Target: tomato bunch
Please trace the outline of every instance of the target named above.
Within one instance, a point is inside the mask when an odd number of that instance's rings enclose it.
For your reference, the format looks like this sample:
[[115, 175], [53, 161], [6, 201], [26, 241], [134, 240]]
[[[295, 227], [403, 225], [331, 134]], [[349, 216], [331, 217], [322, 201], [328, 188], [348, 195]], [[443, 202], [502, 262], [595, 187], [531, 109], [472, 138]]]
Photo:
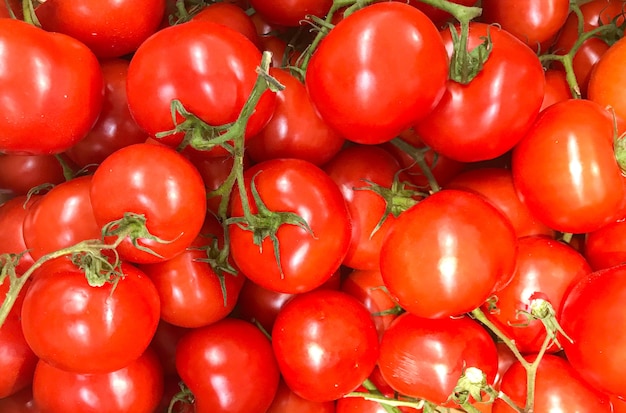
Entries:
[[0, 412], [216, 413], [478, 412], [623, 411], [626, 405], [624, 306], [626, 295], [626, 111], [621, 94], [626, 84], [621, 68], [626, 60], [624, 0], [567, 1], [465, 0], [358, 1], [350, 0], [230, 1], [176, 0], [140, 1], [50, 0], [0, 4], [0, 372]]

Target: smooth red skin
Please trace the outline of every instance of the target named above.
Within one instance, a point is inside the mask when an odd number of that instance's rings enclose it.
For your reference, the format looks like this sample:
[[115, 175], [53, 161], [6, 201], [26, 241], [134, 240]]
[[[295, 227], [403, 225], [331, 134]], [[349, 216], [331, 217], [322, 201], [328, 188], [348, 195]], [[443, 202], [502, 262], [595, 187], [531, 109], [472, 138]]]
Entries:
[[[511, 338], [522, 353], [532, 353], [539, 352], [546, 337], [544, 325], [538, 320], [529, 320], [522, 315], [518, 316], [519, 311], [530, 311], [530, 305], [533, 298], [539, 297], [550, 302], [557, 314], [560, 313], [564, 297], [571, 286], [581, 278], [591, 273], [592, 269], [582, 255], [569, 246], [553, 239], [541, 236], [522, 237], [518, 243], [518, 255], [515, 273], [509, 284], [495, 294], [498, 311], [492, 313], [486, 308], [482, 308], [489, 319], [494, 322]], [[551, 345], [547, 351], [554, 352], [559, 350], [556, 345]]]
[[591, 266], [594, 270], [598, 270], [612, 267], [626, 262], [626, 220], [620, 219], [586, 235], [584, 246], [584, 255]]
[[534, 215], [545, 224], [559, 232], [584, 233], [596, 230], [616, 219], [622, 210], [625, 191], [622, 176], [613, 151], [613, 122], [608, 111], [592, 101], [571, 99], [551, 106], [544, 110], [524, 138], [513, 151], [512, 170], [514, 183], [520, 197]]
[[357, 145], [344, 148], [329, 162], [324, 167], [325, 171], [337, 185], [341, 191], [349, 209], [352, 225], [352, 232], [349, 250], [342, 264], [354, 269], [370, 270], [379, 269], [380, 252], [384, 237], [395, 220], [393, 215], [389, 214], [381, 227], [372, 236], [372, 232], [376, 227], [385, 214], [386, 202], [383, 197], [370, 190], [357, 190], [353, 188], [365, 188], [370, 187], [366, 180], [391, 189], [395, 174], [400, 171], [400, 165], [396, 159], [382, 148], [374, 146]]
[[341, 291], [350, 295], [358, 299], [369, 311], [376, 326], [377, 331], [380, 338], [391, 323], [397, 316], [397, 314], [380, 315], [379, 313], [395, 309], [397, 304], [385, 290], [383, 280], [379, 270], [355, 270], [348, 274], [343, 280], [341, 286]]
[[[253, 161], [260, 162], [275, 158], [294, 158], [303, 159], [320, 166], [332, 159], [340, 150], [346, 140], [327, 125], [320, 117], [309, 98], [305, 86], [295, 77], [285, 70], [281, 69], [271, 69], [270, 74], [286, 87], [277, 93], [277, 105], [273, 115], [268, 124], [262, 129], [258, 135], [246, 142], [247, 152]], [[278, 57], [282, 60], [282, 55]]]
[[[190, 161], [172, 149], [161, 145], [135, 144], [120, 149], [103, 161], [94, 173], [90, 196], [96, 222], [101, 226], [121, 218], [128, 212], [145, 215], [146, 219], [146, 226], [151, 235], [167, 242], [160, 242], [140, 237], [138, 242], [160, 256], [138, 250], [127, 237], [117, 248], [122, 259], [137, 263], [151, 263], [164, 261], [173, 257], [187, 248], [200, 232], [206, 216], [206, 191], [200, 174]], [[106, 237], [112, 241], [112, 237]]]
[[613, 413], [625, 413], [626, 411], [626, 400], [619, 398], [615, 396], [610, 396], [611, 403], [613, 408]]
[[89, 47], [98, 58], [119, 57], [133, 52], [151, 35], [157, 31], [165, 11], [165, 0], [129, 0], [125, 1], [113, 0], [106, 1], [96, 0], [55, 0], [37, 6], [36, 13], [43, 28], [48, 31], [66, 34], [80, 41]]
[[313, 15], [322, 18], [327, 14], [332, 5], [332, 0], [250, 0], [250, 4], [258, 14], [262, 16], [269, 23], [273, 25], [288, 26], [294, 27], [302, 25], [301, 21], [306, 19], [306, 15]]
[[101, 239], [101, 228], [96, 221], [90, 199], [90, 192], [92, 180], [92, 176], [86, 175], [60, 184], [41, 197], [29, 207], [23, 222], [23, 235], [25, 244], [34, 261], [45, 255], [74, 245], [82, 241]]
[[159, 297], [156, 289], [148, 277], [136, 268], [128, 264], [122, 264], [122, 271], [125, 276], [118, 281], [113, 292], [113, 284], [108, 283], [101, 287], [90, 287], [83, 272], [77, 269], [39, 272], [25, 296], [21, 314], [24, 337], [31, 348], [40, 358], [58, 368], [77, 373], [102, 373], [114, 371], [124, 367], [143, 354], [153, 337], [159, 321]]
[[[591, 387], [570, 365], [564, 358], [548, 354], [543, 357], [538, 366], [535, 386], [534, 411], [541, 412], [591, 412], [608, 413], [612, 411], [608, 396]], [[508, 370], [502, 380], [501, 391], [506, 394], [519, 406], [524, 406], [527, 392], [526, 371], [518, 360]], [[515, 412], [515, 411], [500, 399], [496, 399], [493, 405], [493, 413]]]
[[266, 411], [271, 404], [279, 384], [279, 371], [270, 342], [260, 330], [252, 324], [242, 320], [227, 318], [211, 325], [192, 330], [180, 339], [176, 354], [176, 364], [179, 375], [195, 396], [196, 413], [211, 413], [221, 411], [247, 413], [253, 411]]
[[430, 196], [400, 215], [390, 229], [382, 245], [380, 268], [387, 289], [403, 308], [418, 316], [430, 318], [442, 318], [464, 314], [482, 305], [491, 294], [506, 285], [513, 273], [517, 250], [517, 238], [510, 222], [505, 216], [481, 196], [471, 192], [449, 189], [445, 189]]
[[430, 113], [443, 95], [448, 71], [448, 59], [440, 36], [432, 22], [420, 11], [406, 4], [395, 2], [384, 2], [365, 7], [339, 22], [321, 43], [311, 58], [307, 69], [305, 83], [312, 101], [324, 120], [348, 140], [359, 143], [375, 144], [389, 141], [410, 126]]
[[626, 41], [622, 38], [615, 43], [603, 54], [601, 59], [595, 65], [590, 76], [587, 95], [588, 99], [597, 103], [603, 107], [610, 106], [612, 111], [621, 119], [626, 119], [626, 105], [623, 100], [621, 92], [626, 84], [626, 74], [622, 73], [618, 68], [623, 66], [626, 56]]
[[31, 387], [28, 387], [6, 398], [0, 398], [0, 410], [4, 413], [40, 413], [41, 411], [34, 403]]
[[16, 195], [26, 195], [30, 189], [43, 184], [58, 184], [65, 181], [62, 167], [58, 160], [52, 155], [0, 155], [0, 191], [6, 191]]
[[161, 320], [160, 321], [150, 344], [150, 348], [155, 351], [158, 358], [163, 369], [163, 374], [166, 376], [172, 376], [177, 374], [175, 362], [176, 346], [181, 337], [189, 331], [189, 329], [173, 325]]
[[[482, 70], [469, 84], [465, 85], [449, 80], [443, 97], [432, 113], [416, 125], [416, 131], [426, 145], [431, 147], [438, 153], [461, 162], [472, 162], [493, 159], [510, 150], [524, 135], [531, 125], [538, 113], [544, 96], [544, 70], [535, 53], [526, 45], [509, 33], [495, 26], [475, 22], [470, 24], [468, 47], [473, 48], [479, 45], [485, 36], [490, 35], [493, 43], [490, 55]], [[445, 28], [441, 33], [448, 55], [452, 55], [452, 40], [450, 30]]]
[[276, 394], [271, 406], [269, 408], [265, 413], [290, 413], [294, 412], [303, 413], [335, 413], [335, 405], [334, 401], [320, 402], [309, 401], [295, 394], [286, 384], [283, 379], [281, 380]]
[[0, 47], [4, 51], [0, 57], [0, 87], [3, 91], [3, 98], [0, 107], [3, 117], [0, 123], [0, 152], [19, 154], [53, 154], [63, 152], [85, 136], [97, 119], [103, 102], [103, 80], [98, 60], [88, 48], [77, 40], [59, 33], [50, 33], [22, 21], [10, 19], [0, 19]]
[[486, 23], [497, 23], [505, 30], [535, 49], [539, 43], [540, 44], [552, 39], [559, 31], [567, 19], [569, 12], [569, 0], [536, 0], [520, 2], [515, 0], [484, 0], [481, 4], [483, 11], [480, 19]]
[[626, 397], [625, 377], [621, 368], [626, 358], [624, 337], [616, 326], [622, 325], [626, 320], [626, 314], [623, 304], [626, 299], [626, 266], [620, 265], [593, 273], [576, 283], [565, 298], [561, 314], [561, 327], [572, 338], [573, 344], [566, 340], [560, 340], [571, 364], [592, 386], [606, 393]]
[[488, 332], [477, 322], [467, 317], [456, 318], [432, 319], [421, 318], [409, 313], [404, 313], [396, 319], [386, 331], [381, 341], [378, 365], [383, 379], [396, 391], [407, 396], [425, 399], [434, 403], [443, 404], [452, 393], [465, 368], [470, 367], [477, 367], [485, 374], [488, 383], [493, 383], [498, 369], [498, 359], [496, 347]]
[[559, 69], [547, 69], [544, 74], [545, 80], [545, 93], [541, 108], [542, 112], [546, 107], [553, 105], [552, 104], [572, 98], [572, 93], [566, 78], [566, 75], [564, 71]]
[[[33, 385], [33, 394], [36, 405], [44, 412], [56, 412], [115, 413], [153, 413], [161, 400], [164, 386], [163, 371], [158, 359], [154, 352], [148, 351], [140, 357], [126, 366], [113, 372], [97, 374], [84, 374], [68, 372], [51, 365], [42, 360], [37, 364]], [[60, 395], [60, 388], [64, 390]]]
[[367, 309], [355, 298], [345, 293], [328, 290], [319, 290], [296, 296], [285, 305], [277, 316], [272, 332], [272, 345], [283, 378], [292, 391], [301, 397], [311, 401], [324, 402], [335, 400], [356, 389], [371, 374], [379, 355], [378, 335], [373, 321]]
[[[280, 264], [285, 277], [281, 276], [270, 237], [264, 239], [261, 248], [253, 242], [252, 232], [240, 228], [236, 225], [229, 226], [231, 252], [234, 262], [244, 275], [264, 288], [285, 293], [299, 293], [309, 291], [323, 284], [338, 270], [348, 251], [351, 231], [348, 208], [338, 187], [320, 168], [304, 160], [292, 159], [276, 159], [260, 163], [247, 170], [244, 175], [251, 212], [256, 213], [257, 209], [250, 194], [250, 180], [255, 175], [255, 185], [261, 199], [270, 211], [292, 212], [302, 217], [307, 223], [313, 234], [297, 226], [287, 224], [280, 226], [276, 234], [279, 241]], [[231, 196], [230, 217], [243, 217], [240, 194], [235, 190]]]
[[[221, 24], [204, 21], [193, 21], [160, 30], [141, 45], [131, 59], [127, 80], [127, 94], [130, 111], [137, 124], [151, 135], [174, 129], [170, 107], [172, 99], [178, 99], [187, 111], [197, 116], [209, 125], [217, 126], [236, 121], [257, 79], [256, 69], [261, 61], [261, 53], [255, 45], [242, 34]], [[247, 125], [246, 136], [254, 136], [267, 123], [275, 108], [275, 93], [268, 91], [263, 95]], [[176, 147], [184, 137], [180, 132], [161, 139], [164, 143]], [[211, 56], [201, 59], [204, 64], [198, 64], [200, 56]], [[183, 122], [182, 116], [177, 116], [177, 123]], [[147, 93], [153, 98], [146, 100]]]
[[23, 274], [35, 261], [27, 249], [23, 235], [23, 224], [29, 207], [33, 205], [42, 196], [38, 195], [34, 195], [28, 200], [27, 196], [23, 195], [11, 199], [0, 205], [0, 227], [3, 233], [0, 239], [0, 254], [8, 253], [13, 254], [24, 253], [20, 259], [16, 269], [17, 274]]
[[225, 2], [219, 3], [210, 3], [200, 11], [192, 17], [192, 21], [207, 21], [222, 24], [235, 30], [246, 36], [259, 49], [261, 45], [259, 35], [257, 32], [256, 27], [250, 16], [247, 15], [244, 9], [234, 4]]
[[[17, 19], [23, 19], [23, 12], [22, 5], [20, 0], [8, 0], [8, 4], [15, 15]], [[11, 18], [11, 15], [7, 6], [7, 2], [0, 3], [0, 18]]]
[[109, 155], [122, 147], [137, 143], [142, 143], [148, 138], [148, 134], [141, 129], [136, 123], [129, 112], [126, 91], [126, 81], [129, 63], [126, 59], [111, 58], [100, 62], [105, 84], [104, 100], [101, 112], [97, 121], [86, 137], [67, 150], [65, 154], [81, 168], [91, 164], [99, 164]]
[[[0, 369], [3, 373], [0, 377], [0, 400], [10, 396], [31, 385], [38, 358], [29, 346], [24, 337], [21, 324], [20, 314], [25, 293], [29, 283], [26, 287], [22, 290], [4, 322], [0, 328]], [[0, 296], [4, 297], [7, 293], [9, 289], [9, 282], [0, 284]]]
[[539, 235], [554, 236], [554, 231], [535, 217], [520, 199], [515, 188], [511, 171], [504, 168], [478, 168], [461, 173], [454, 178], [446, 185], [446, 189], [457, 189], [471, 191], [481, 195], [506, 216], [512, 224], [518, 238], [531, 235]]
[[[410, 5], [417, 8], [426, 14], [433, 22], [437, 27], [442, 27], [447, 21], [452, 20], [452, 16], [448, 13], [442, 10], [430, 5], [421, 2], [417, 0], [408, 0]], [[477, 2], [477, 0], [452, 0], [452, 4], [453, 3], [465, 6], [474, 6]], [[403, 0], [395, 0], [398, 1], [405, 1]]]

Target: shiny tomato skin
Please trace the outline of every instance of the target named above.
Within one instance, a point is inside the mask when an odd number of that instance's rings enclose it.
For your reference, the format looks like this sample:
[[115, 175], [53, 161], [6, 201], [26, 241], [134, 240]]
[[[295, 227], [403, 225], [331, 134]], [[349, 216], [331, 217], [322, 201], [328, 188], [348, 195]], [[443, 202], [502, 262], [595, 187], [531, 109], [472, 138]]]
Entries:
[[622, 120], [626, 120], [626, 105], [621, 97], [621, 91], [626, 83], [626, 74], [617, 68], [622, 66], [626, 60], [626, 41], [623, 37], [608, 49], [596, 63], [590, 75], [587, 94], [588, 99], [597, 103], [603, 107], [610, 106], [615, 115]]
[[622, 175], [613, 151], [613, 122], [608, 111], [596, 103], [586, 100], [571, 99], [553, 105], [544, 110], [526, 135], [513, 151], [512, 164], [513, 181], [522, 200], [539, 220], [555, 230], [574, 233], [584, 233], [596, 230], [621, 216], [625, 191]]
[[315, 106], [325, 121], [347, 139], [359, 143], [376, 144], [388, 141], [410, 126], [430, 113], [443, 94], [448, 70], [448, 60], [441, 38], [432, 22], [420, 11], [406, 4], [395, 2], [383, 2], [369, 6], [357, 11], [338, 23], [324, 39], [314, 53], [307, 68], [305, 84]]
[[195, 396], [196, 413], [211, 413], [218, 412], [245, 413], [253, 411], [266, 411], [270, 406], [278, 388], [280, 375], [270, 342], [264, 334], [254, 325], [242, 320], [227, 318], [213, 324], [192, 330], [181, 338], [178, 344], [176, 354], [176, 364], [179, 375]]
[[5, 192], [15, 195], [25, 195], [33, 188], [45, 184], [51, 184], [55, 185], [65, 181], [61, 164], [53, 155], [0, 155], [0, 192]]
[[34, 263], [34, 259], [27, 250], [23, 234], [23, 224], [29, 207], [41, 197], [40, 195], [33, 195], [29, 200], [27, 196], [23, 195], [11, 199], [5, 202], [0, 205], [0, 226], [3, 230], [3, 235], [0, 239], [0, 254], [13, 254], [24, 253], [21, 257], [16, 268], [16, 274], [23, 274]]
[[559, 69], [547, 69], [544, 74], [546, 83], [545, 86], [545, 93], [541, 109], [542, 110], [555, 103], [572, 98], [572, 93], [566, 78], [566, 75], [564, 71]]
[[155, 287], [146, 275], [136, 268], [128, 264], [122, 264], [123, 277], [115, 285], [108, 283], [101, 287], [90, 287], [83, 272], [63, 266], [58, 269], [39, 273], [26, 293], [21, 313], [24, 335], [29, 345], [39, 357], [55, 367], [78, 373], [103, 373], [118, 370], [141, 356], [150, 343], [159, 322], [159, 298]]
[[0, 19], [0, 48], [4, 51], [0, 56], [0, 87], [3, 91], [3, 98], [0, 107], [3, 117], [0, 123], [0, 152], [27, 154], [54, 154], [62, 152], [84, 137], [98, 118], [103, 98], [103, 79], [97, 59], [85, 45], [64, 34], [50, 33], [22, 21], [10, 19]]
[[292, 391], [283, 380], [281, 380], [276, 394], [271, 406], [269, 408], [265, 413], [289, 413], [293, 412], [304, 413], [335, 413], [335, 405], [334, 401], [318, 402], [310, 401], [299, 396]]
[[279, 312], [272, 331], [272, 344], [282, 376], [293, 392], [308, 400], [322, 402], [335, 400], [356, 389], [370, 374], [374, 368], [379, 354], [379, 344], [376, 329], [368, 311], [357, 299], [345, 293], [329, 290], [318, 290], [294, 296]]
[[481, 306], [491, 294], [506, 285], [513, 274], [517, 251], [517, 238], [510, 222], [505, 216], [481, 196], [471, 192], [451, 189], [444, 189], [432, 195], [401, 214], [391, 227], [382, 245], [380, 268], [387, 289], [403, 308], [419, 317], [442, 318], [460, 315]]
[[[544, 96], [544, 71], [540, 61], [530, 48], [505, 30], [487, 24], [475, 22], [470, 24], [468, 47], [473, 48], [482, 43], [484, 37], [489, 35], [492, 40], [492, 50], [487, 61], [481, 71], [469, 84], [464, 85], [448, 79], [446, 90], [440, 102], [430, 115], [416, 124], [416, 131], [426, 145], [432, 147], [436, 152], [455, 160], [465, 162], [472, 162], [493, 159], [510, 150], [524, 135], [531, 125], [538, 113]], [[453, 54], [450, 29], [444, 29], [441, 34], [449, 55]], [[506, 88], [506, 94], [501, 91]]]
[[152, 250], [155, 254], [145, 252], [134, 247], [128, 237], [116, 248], [122, 258], [130, 262], [143, 263], [159, 262], [171, 258], [186, 249], [199, 233], [205, 219], [206, 211], [206, 191], [200, 174], [190, 161], [172, 149], [161, 145], [135, 144], [120, 149], [112, 154], [100, 164], [93, 175], [90, 196], [96, 222], [101, 226], [122, 218], [126, 212], [144, 215], [146, 219], [146, 226], [150, 234], [166, 242], [160, 242], [146, 238], [139, 238], [138, 243]]
[[198, 21], [209, 21], [227, 26], [243, 34], [256, 46], [260, 49], [261, 42], [254, 23], [251, 18], [242, 8], [234, 4], [226, 2], [221, 2], [217, 3], [210, 3], [193, 16], [191, 20]]
[[[251, 212], [256, 214], [257, 208], [250, 193], [250, 184], [253, 176], [256, 188], [262, 201], [270, 211], [292, 212], [303, 218], [313, 233], [291, 224], [281, 225], [276, 233], [279, 243], [280, 263], [284, 276], [281, 275], [270, 237], [265, 238], [262, 243], [262, 251], [253, 241], [253, 234], [235, 224], [229, 226], [232, 258], [245, 277], [266, 288], [283, 293], [298, 293], [312, 290], [327, 281], [340, 266], [348, 251], [351, 229], [348, 209], [338, 187], [322, 169], [307, 161], [295, 159], [274, 159], [257, 164], [246, 171], [244, 175]], [[241, 217], [243, 214], [239, 192], [234, 190], [231, 200], [231, 217]]]
[[[136, 360], [121, 369], [107, 373], [93, 374], [83, 374], [64, 371], [40, 360], [35, 371], [35, 377], [33, 383], [33, 395], [35, 402], [42, 412], [58, 413], [71, 411], [89, 413], [153, 413], [160, 400], [164, 388], [163, 372], [158, 359], [152, 350], [148, 350]], [[67, 393], [60, 397], [58, 386], [62, 386]]]
[[584, 255], [591, 266], [595, 270], [599, 270], [626, 263], [626, 219], [620, 219], [597, 230], [586, 234], [584, 246]]
[[265, 20], [269, 23], [281, 26], [291, 26], [293, 27], [301, 25], [303, 20], [305, 20], [307, 15], [313, 15], [322, 18], [326, 15], [332, 5], [332, 0], [251, 0], [250, 4], [258, 14], [262, 15]]

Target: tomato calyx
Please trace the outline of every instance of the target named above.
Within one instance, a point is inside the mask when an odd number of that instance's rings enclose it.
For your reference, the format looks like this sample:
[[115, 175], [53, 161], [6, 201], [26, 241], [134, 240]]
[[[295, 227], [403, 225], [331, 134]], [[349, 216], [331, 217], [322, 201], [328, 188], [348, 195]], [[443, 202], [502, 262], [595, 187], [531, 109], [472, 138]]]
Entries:
[[[206, 258], [199, 258], [194, 261], [207, 263], [218, 278], [223, 298], [223, 304], [226, 308], [228, 303], [227, 297], [226, 278], [228, 275], [233, 276], [237, 276], [239, 272], [229, 263], [229, 249], [226, 247], [220, 249], [218, 237], [212, 236], [209, 244], [203, 247], [196, 248], [203, 251], [206, 253]], [[228, 237], [228, 233], [226, 230], [224, 237]], [[225, 240], [225, 245], [228, 245], [228, 239]]]
[[174, 413], [179, 410], [177, 407], [178, 405], [180, 409], [180, 404], [193, 405], [195, 401], [195, 397], [189, 388], [185, 384], [182, 380], [179, 384], [180, 391], [173, 396], [169, 403], [167, 413]]
[[[478, 412], [479, 410], [470, 404], [472, 400], [483, 403], [491, 403], [495, 399], [493, 395], [495, 391], [488, 383], [486, 376], [479, 368], [471, 367], [466, 367], [459, 379], [450, 399], [457, 404], [462, 407], [468, 412]], [[484, 400], [484, 392], [489, 396], [489, 400]]]
[[453, 51], [450, 63], [449, 79], [464, 85], [470, 83], [482, 70], [491, 53], [493, 45], [489, 32], [486, 36], [482, 38], [483, 42], [471, 50], [467, 50], [467, 42], [469, 34], [469, 26], [462, 23], [459, 34], [454, 26], [449, 26], [453, 41]]
[[[429, 194], [431, 194], [442, 190], [426, 160], [426, 153], [431, 149], [427, 147], [417, 148], [407, 142], [401, 138], [398, 137], [391, 140], [391, 143], [412, 157], [417, 165], [421, 170], [424, 176], [427, 180], [430, 188]], [[433, 164], [435, 164], [436, 158]]]
[[531, 298], [529, 306], [529, 311], [518, 310], [517, 314], [526, 318], [526, 322], [514, 325], [517, 327], [525, 327], [533, 320], [538, 320], [542, 322], [546, 331], [548, 339], [560, 349], [563, 349], [558, 339], [558, 333], [559, 333], [572, 343], [572, 340], [561, 327], [556, 318], [556, 313], [549, 301], [534, 294]]

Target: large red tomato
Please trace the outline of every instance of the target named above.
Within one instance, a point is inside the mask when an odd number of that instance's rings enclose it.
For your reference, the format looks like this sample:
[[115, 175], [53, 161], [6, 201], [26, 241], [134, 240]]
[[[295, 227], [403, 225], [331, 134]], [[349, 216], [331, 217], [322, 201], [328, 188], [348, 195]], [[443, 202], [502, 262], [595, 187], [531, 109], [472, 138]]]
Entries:
[[347, 139], [361, 143], [381, 143], [389, 140], [431, 112], [444, 92], [448, 69], [448, 59], [440, 36], [434, 24], [420, 11], [406, 4], [394, 2], [383, 2], [366, 7], [352, 14], [338, 23], [322, 41], [317, 50], [315, 50], [307, 68], [305, 84], [315, 106], [325, 121]]

